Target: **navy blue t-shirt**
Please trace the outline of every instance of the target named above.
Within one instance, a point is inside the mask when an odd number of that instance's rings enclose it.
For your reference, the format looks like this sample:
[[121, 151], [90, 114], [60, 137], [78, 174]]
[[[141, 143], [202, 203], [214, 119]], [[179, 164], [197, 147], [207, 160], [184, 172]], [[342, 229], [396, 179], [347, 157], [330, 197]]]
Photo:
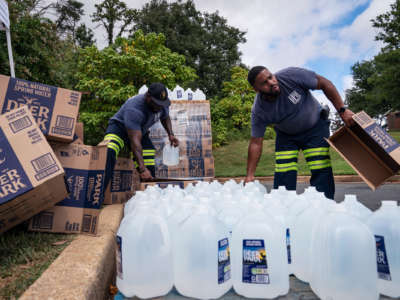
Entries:
[[252, 109], [251, 119], [252, 129], [252, 137], [263, 137], [267, 126], [274, 123], [277, 129], [291, 135], [306, 131], [311, 128], [316, 124], [320, 117], [321, 106], [317, 100], [313, 97], [310, 91], [317, 88], [317, 78], [315, 72], [300, 68], [291, 67], [281, 70], [275, 74], [280, 86], [280, 93], [275, 101], [269, 101], [262, 99], [261, 95], [257, 93]]
[[123, 104], [119, 110], [111, 119], [116, 120], [122, 123], [128, 129], [137, 130], [141, 130], [143, 135], [146, 134], [151, 126], [160, 120], [166, 119], [169, 115], [169, 107], [164, 108], [159, 112], [152, 112], [148, 106], [145, 101], [145, 94], [140, 94], [129, 99]]

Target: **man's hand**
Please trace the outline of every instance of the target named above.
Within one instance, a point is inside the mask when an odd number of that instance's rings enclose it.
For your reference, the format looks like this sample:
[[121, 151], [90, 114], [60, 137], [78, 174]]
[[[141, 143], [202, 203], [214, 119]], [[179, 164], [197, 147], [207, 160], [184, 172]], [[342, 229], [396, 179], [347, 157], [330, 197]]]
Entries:
[[172, 146], [176, 147], [179, 146], [179, 140], [173, 135], [169, 135], [169, 140]]
[[246, 185], [246, 183], [254, 181], [255, 179], [253, 175], [247, 175], [244, 182]]
[[145, 169], [143, 172], [139, 174], [142, 181], [149, 181], [153, 180], [153, 178], [150, 171], [146, 168]]
[[353, 125], [355, 123], [352, 117], [354, 114], [351, 110], [347, 109], [343, 112], [344, 113], [339, 114], [341, 118], [345, 124], [345, 125], [349, 127]]

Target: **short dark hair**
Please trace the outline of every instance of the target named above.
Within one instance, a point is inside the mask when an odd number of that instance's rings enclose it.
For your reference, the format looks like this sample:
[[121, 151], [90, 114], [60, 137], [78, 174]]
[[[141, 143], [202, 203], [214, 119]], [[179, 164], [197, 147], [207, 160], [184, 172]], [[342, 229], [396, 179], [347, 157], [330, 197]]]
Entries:
[[249, 72], [248, 71], [248, 75], [247, 79], [251, 86], [254, 86], [255, 80], [258, 74], [262, 71], [268, 68], [264, 67], [265, 66], [256, 66], [252, 68], [251, 68]]

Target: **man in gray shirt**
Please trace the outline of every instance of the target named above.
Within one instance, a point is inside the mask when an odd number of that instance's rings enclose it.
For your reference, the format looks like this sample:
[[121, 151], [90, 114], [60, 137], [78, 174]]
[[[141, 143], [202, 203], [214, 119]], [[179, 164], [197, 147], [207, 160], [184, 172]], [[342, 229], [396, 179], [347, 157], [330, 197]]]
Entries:
[[298, 151], [302, 150], [312, 175], [309, 183], [319, 191], [324, 192], [326, 197], [333, 199], [335, 189], [329, 153], [329, 145], [325, 140], [329, 135], [329, 127], [330, 121], [318, 102], [311, 94], [310, 90], [320, 89], [332, 103], [338, 112], [345, 124], [350, 126], [353, 122], [352, 118], [353, 112], [346, 108], [334, 85], [327, 79], [309, 70], [293, 67], [284, 69], [274, 74], [263, 66], [255, 66], [248, 72], [248, 80], [257, 93], [252, 109], [251, 120], [252, 127], [251, 132], [252, 137], [249, 144], [246, 182], [253, 181], [256, 168], [262, 152], [263, 138], [267, 126], [273, 124], [276, 134], [275, 154], [276, 158], [274, 181], [274, 189], [284, 185], [289, 190], [295, 190], [297, 179], [297, 165]]
[[107, 143], [108, 148], [105, 175], [105, 188], [111, 179], [112, 175], [119, 152], [126, 145], [132, 152], [136, 167], [140, 175], [142, 181], [152, 180], [155, 175], [155, 148], [149, 137], [149, 128], [154, 124], [160, 120], [168, 135], [171, 145], [178, 147], [179, 141], [174, 135], [169, 114], [170, 101], [168, 95], [166, 87], [161, 83], [152, 83], [146, 93], [135, 96], [129, 99], [123, 104], [119, 110], [109, 121], [104, 139]]

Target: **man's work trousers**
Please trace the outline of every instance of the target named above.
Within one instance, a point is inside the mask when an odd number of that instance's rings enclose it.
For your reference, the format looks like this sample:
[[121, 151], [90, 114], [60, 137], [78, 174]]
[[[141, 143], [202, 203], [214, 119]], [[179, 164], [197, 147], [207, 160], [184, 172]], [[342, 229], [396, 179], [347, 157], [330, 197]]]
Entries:
[[297, 176], [298, 165], [297, 167], [299, 149], [302, 150], [306, 161], [311, 173], [310, 185], [315, 186], [318, 191], [323, 192], [327, 198], [334, 199], [335, 187], [330, 158], [329, 153], [329, 145], [324, 138], [329, 138], [329, 120], [320, 119], [314, 127], [303, 133], [292, 135], [286, 134], [276, 129], [276, 140], [275, 153], [276, 159], [274, 181], [274, 188], [281, 186], [285, 186], [287, 190], [296, 190]]
[[[105, 173], [105, 185], [106, 189], [110, 181], [114, 170], [117, 158], [121, 150], [125, 146], [130, 150], [130, 144], [128, 136], [126, 130], [123, 125], [116, 121], [111, 120], [107, 128], [106, 133], [104, 140], [108, 141], [107, 146], [107, 159]], [[153, 177], [155, 176], [155, 148], [153, 144], [150, 139], [148, 134], [142, 135], [141, 145], [142, 143], [142, 154], [144, 162], [145, 167], [150, 171]], [[136, 159], [131, 151], [131, 156], [134, 161], [135, 167], [139, 166], [137, 165]]]

